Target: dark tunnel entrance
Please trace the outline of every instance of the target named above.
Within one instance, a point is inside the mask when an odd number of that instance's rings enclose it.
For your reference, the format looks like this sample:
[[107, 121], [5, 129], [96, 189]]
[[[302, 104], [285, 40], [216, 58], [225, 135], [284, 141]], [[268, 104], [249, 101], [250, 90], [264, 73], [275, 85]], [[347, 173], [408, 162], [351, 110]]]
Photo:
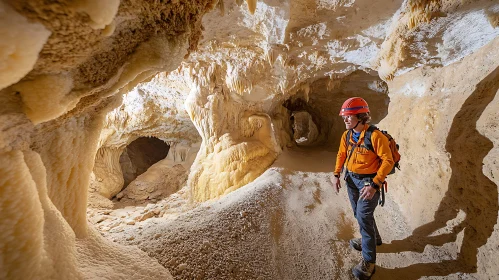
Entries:
[[[338, 147], [340, 138], [345, 129], [343, 121], [339, 114], [343, 102], [348, 98], [357, 96], [363, 98], [368, 102], [371, 112], [372, 119], [371, 124], [376, 124], [382, 120], [388, 113], [388, 105], [390, 101], [388, 94], [388, 88], [385, 82], [380, 79], [377, 75], [372, 75], [360, 70], [354, 72], [342, 79], [334, 81], [328, 78], [319, 79], [311, 83], [309, 87], [309, 94], [300, 91], [289, 99], [284, 102], [283, 106], [288, 109], [290, 120], [289, 134], [299, 146], [322, 146], [335, 151]], [[309, 132], [310, 125], [305, 125], [307, 117], [310, 121], [310, 123], [316, 126], [316, 135], [313, 137], [305, 137], [307, 141], [302, 141], [303, 134]], [[299, 131], [300, 125], [304, 128]]]
[[120, 156], [120, 165], [123, 173], [124, 181], [124, 187], [128, 186], [128, 185], [151, 166], [161, 160], [165, 158], [168, 154], [170, 146], [160, 139], [153, 137], [140, 137], [129, 144]]
[[317, 126], [313, 120], [313, 117], [306, 111], [301, 111], [297, 112], [292, 112], [291, 116], [292, 124], [291, 122], [292, 130], [292, 134], [293, 138], [297, 145], [307, 146], [313, 144], [317, 140], [318, 134], [318, 130]]

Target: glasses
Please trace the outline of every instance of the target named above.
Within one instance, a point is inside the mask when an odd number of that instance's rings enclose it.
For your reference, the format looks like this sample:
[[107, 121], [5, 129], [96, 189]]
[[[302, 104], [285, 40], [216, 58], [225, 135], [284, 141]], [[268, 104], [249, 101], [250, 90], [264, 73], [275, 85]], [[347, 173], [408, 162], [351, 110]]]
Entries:
[[342, 116], [343, 120], [346, 120], [348, 118], [349, 119], [353, 119], [357, 117], [354, 115], [345, 115], [347, 116]]

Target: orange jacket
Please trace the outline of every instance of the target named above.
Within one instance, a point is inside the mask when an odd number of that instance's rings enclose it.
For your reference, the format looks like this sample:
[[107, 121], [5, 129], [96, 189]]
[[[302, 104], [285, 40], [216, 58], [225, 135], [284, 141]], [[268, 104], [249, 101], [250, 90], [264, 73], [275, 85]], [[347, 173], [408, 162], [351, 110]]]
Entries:
[[[347, 170], [359, 174], [376, 174], [373, 180], [376, 184], [380, 185], [384, 182], [386, 177], [392, 169], [394, 165], [394, 161], [390, 150], [388, 138], [379, 130], [373, 130], [371, 137], [371, 141], [375, 152], [369, 150], [363, 146], [365, 133], [369, 125], [366, 125], [360, 135], [357, 147], [352, 155], [346, 165]], [[350, 136], [350, 145], [347, 145], [347, 131], [345, 131], [342, 136], [337, 156], [334, 174], [339, 175], [346, 160], [347, 160], [352, 148], [355, 143]]]

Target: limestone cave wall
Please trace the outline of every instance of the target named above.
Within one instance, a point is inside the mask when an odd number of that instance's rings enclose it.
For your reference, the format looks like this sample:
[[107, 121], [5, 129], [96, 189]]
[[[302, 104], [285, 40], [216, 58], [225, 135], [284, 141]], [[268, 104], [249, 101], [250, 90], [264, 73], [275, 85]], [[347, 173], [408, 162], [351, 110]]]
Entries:
[[[137, 250], [109, 245], [97, 232], [87, 226], [86, 207], [89, 182], [107, 112], [121, 104], [121, 92], [127, 92], [139, 82], [161, 71], [173, 71], [187, 53], [195, 49], [201, 33], [201, 17], [215, 4], [210, 1], [139, 2], [133, 1], [49, 1], [0, 1], [1, 42], [1, 127], [1, 203], [3, 211], [2, 219], [0, 279], [81, 279], [85, 278], [118, 279], [126, 275], [135, 275], [144, 279], [150, 277], [171, 278], [168, 271]], [[114, 267], [109, 274], [109, 266]]]
[[[413, 235], [408, 239], [419, 239], [423, 247], [428, 244], [440, 246], [448, 241], [458, 239], [458, 234], [462, 232], [462, 246], [457, 249], [459, 253], [454, 269], [460, 266], [461, 271], [472, 271], [478, 268], [480, 277], [487, 278], [498, 273], [497, 269], [490, 260], [490, 254], [496, 254], [498, 216], [497, 178], [498, 166], [495, 159], [498, 151], [496, 130], [494, 123], [497, 118], [499, 82], [499, 69], [497, 45], [499, 41], [496, 39], [476, 53], [467, 57], [460, 62], [436, 70], [431, 68], [423, 67], [396, 78], [388, 84], [392, 101], [396, 106], [390, 106], [387, 117], [379, 124], [390, 129], [400, 142], [403, 159], [402, 169], [390, 182], [394, 187], [390, 189], [414, 230]], [[410, 203], [415, 201], [422, 203]]]
[[[399, 275], [442, 276], [463, 272], [481, 279], [494, 279], [499, 273], [494, 261], [499, 257], [498, 197], [499, 173], [499, 114], [499, 3], [490, 0], [318, 1], [240, 0], [105, 1], [83, 0], [76, 1], [0, 0], [0, 130], [0, 279], [128, 279], [172, 279], [167, 262], [158, 262], [139, 249], [110, 243], [87, 220], [88, 203], [112, 209], [111, 197], [155, 201], [181, 190], [186, 205], [208, 207], [211, 202], [248, 185], [267, 171], [285, 151], [294, 149], [293, 112], [308, 112], [299, 122], [314, 145], [334, 152], [344, 127], [338, 112], [343, 101], [350, 96], [363, 96], [371, 106], [373, 122], [393, 135], [401, 145], [402, 169], [390, 177], [390, 198], [408, 226], [397, 250], [424, 251], [427, 245], [438, 246], [451, 242], [445, 253], [452, 256], [441, 262], [423, 263], [398, 270]], [[167, 156], [133, 181], [129, 190], [123, 192], [124, 176], [118, 160], [128, 144], [141, 137], [155, 137], [171, 146]], [[282, 212], [261, 214], [274, 238], [265, 239], [266, 253], [284, 247]], [[267, 275], [285, 278], [292, 270], [285, 261], [273, 258]], [[159, 260], [172, 260], [174, 251], [147, 252]], [[188, 277], [184, 264], [174, 264], [175, 278]], [[140, 221], [165, 213], [165, 209], [155, 209], [140, 215]], [[279, 193], [286, 187], [275, 183], [270, 193]], [[277, 198], [263, 197], [278, 209], [280, 203]], [[243, 230], [255, 233], [253, 222]], [[242, 211], [233, 215], [247, 219]]]

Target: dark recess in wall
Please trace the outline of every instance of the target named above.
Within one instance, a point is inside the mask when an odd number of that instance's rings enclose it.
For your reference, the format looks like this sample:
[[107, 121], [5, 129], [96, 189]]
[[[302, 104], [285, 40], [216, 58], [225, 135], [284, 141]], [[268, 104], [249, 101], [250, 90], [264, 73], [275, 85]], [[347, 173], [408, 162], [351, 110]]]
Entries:
[[124, 178], [124, 187], [125, 187], [136, 178], [147, 170], [152, 165], [165, 158], [168, 154], [170, 146], [160, 139], [153, 137], [140, 137], [129, 144], [125, 149], [120, 157], [120, 163]]

